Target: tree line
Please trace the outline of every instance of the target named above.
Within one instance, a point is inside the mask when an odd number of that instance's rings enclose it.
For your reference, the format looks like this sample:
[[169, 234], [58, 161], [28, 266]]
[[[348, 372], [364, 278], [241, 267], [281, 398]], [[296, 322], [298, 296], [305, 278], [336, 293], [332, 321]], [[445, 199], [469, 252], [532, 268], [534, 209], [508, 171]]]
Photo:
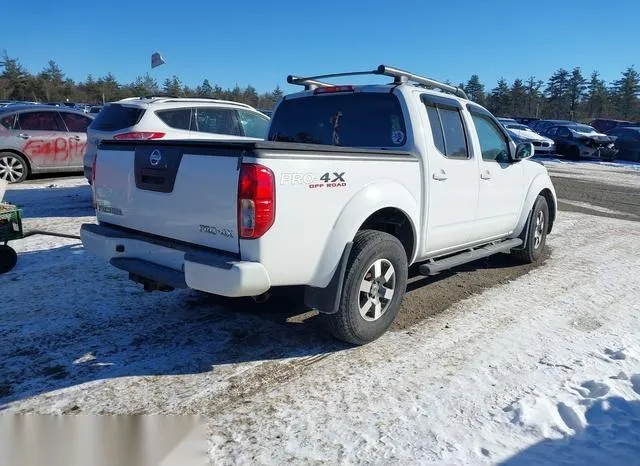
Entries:
[[[466, 91], [470, 99], [486, 107], [494, 114], [500, 116], [523, 116], [587, 121], [592, 118], [601, 117], [640, 121], [640, 74], [632, 65], [622, 72], [619, 79], [609, 83], [605, 82], [595, 70], [587, 80], [578, 66], [570, 70], [562, 68], [553, 73], [546, 82], [533, 76], [526, 79], [516, 79], [510, 84], [502, 77], [495, 87], [487, 91], [476, 73], [467, 81], [458, 85]], [[193, 88], [186, 85], [175, 75], [165, 80], [161, 86], [151, 75], [138, 76], [132, 83], [119, 83], [111, 72], [102, 77], [94, 78], [90, 73], [85, 80], [77, 82], [66, 76], [55, 61], [51, 60], [43, 70], [36, 74], [29, 73], [16, 58], [9, 57], [5, 51], [0, 61], [3, 71], [0, 75], [0, 98], [5, 99], [51, 102], [67, 101], [90, 103], [102, 103], [129, 97], [161, 94], [182, 97], [203, 97], [230, 100], [245, 103], [257, 108], [271, 109], [284, 93], [278, 86], [271, 92], [259, 94], [253, 86], [224, 89], [206, 79], [198, 86]]]
[[184, 85], [176, 75], [166, 79], [160, 86], [157, 80], [147, 73], [137, 77], [132, 83], [119, 83], [112, 73], [96, 78], [89, 74], [85, 80], [77, 82], [66, 76], [56, 62], [51, 60], [43, 70], [36, 74], [28, 72], [17, 58], [9, 57], [5, 51], [0, 58], [1, 71], [0, 78], [0, 99], [43, 102], [47, 103], [68, 101], [81, 103], [100, 104], [129, 97], [167, 95], [179, 97], [202, 97], [228, 100], [245, 103], [259, 109], [271, 109], [284, 94], [278, 85], [273, 91], [260, 94], [251, 84], [242, 89], [238, 85], [230, 89], [224, 89], [216, 84], [212, 85], [208, 79], [204, 79], [201, 85], [194, 88]]
[[502, 77], [496, 86], [487, 92], [478, 75], [473, 74], [466, 84], [462, 83], [458, 85], [466, 91], [470, 99], [486, 107], [494, 114], [500, 116], [518, 116], [554, 119], [567, 119], [586, 122], [595, 117], [601, 117], [636, 121], [640, 120], [640, 75], [632, 65], [622, 72], [620, 78], [607, 84], [600, 76], [599, 71], [594, 71], [588, 79], [584, 77], [580, 67], [575, 67], [571, 71], [562, 68], [554, 72], [546, 82], [532, 76], [525, 80], [516, 78], [511, 85]]

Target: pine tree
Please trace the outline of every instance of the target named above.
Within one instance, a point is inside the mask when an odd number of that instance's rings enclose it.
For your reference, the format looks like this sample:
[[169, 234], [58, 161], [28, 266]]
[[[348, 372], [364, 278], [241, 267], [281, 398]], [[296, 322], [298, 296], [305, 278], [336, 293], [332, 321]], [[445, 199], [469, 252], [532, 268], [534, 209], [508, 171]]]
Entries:
[[540, 90], [543, 85], [543, 81], [537, 80], [534, 76], [530, 76], [526, 83], [526, 112], [528, 116], [539, 117], [542, 107], [543, 102], [542, 97]]
[[549, 105], [552, 116], [558, 119], [568, 117], [570, 112], [569, 91], [569, 72], [564, 69], [559, 69], [549, 78], [545, 92]]
[[175, 75], [173, 75], [172, 78], [168, 78], [164, 80], [163, 86], [163, 90], [167, 95], [176, 97], [180, 97], [183, 93], [183, 86], [179, 78]]
[[527, 90], [522, 80], [520, 79], [515, 79], [512, 85], [510, 92], [511, 114], [519, 116], [525, 112], [527, 100]]
[[600, 79], [598, 71], [594, 71], [591, 75], [590, 80], [587, 86], [586, 95], [586, 108], [589, 118], [607, 116], [607, 103], [609, 99], [609, 93], [604, 80]]
[[485, 91], [485, 87], [480, 83], [479, 76], [474, 73], [470, 78], [465, 86], [465, 90], [470, 100], [474, 101], [480, 105], [484, 106], [486, 102]]
[[579, 67], [575, 67], [572, 72], [568, 82], [568, 95], [570, 114], [571, 119], [574, 120], [578, 118], [578, 107], [585, 92], [586, 88], [586, 80], [583, 76]]
[[613, 91], [620, 115], [624, 119], [638, 118], [639, 104], [638, 98], [640, 94], [640, 75], [632, 65], [624, 71], [621, 78], [613, 83]]
[[510, 89], [505, 79], [500, 77], [496, 88], [492, 89], [488, 104], [491, 112], [499, 116], [505, 116], [510, 111]]

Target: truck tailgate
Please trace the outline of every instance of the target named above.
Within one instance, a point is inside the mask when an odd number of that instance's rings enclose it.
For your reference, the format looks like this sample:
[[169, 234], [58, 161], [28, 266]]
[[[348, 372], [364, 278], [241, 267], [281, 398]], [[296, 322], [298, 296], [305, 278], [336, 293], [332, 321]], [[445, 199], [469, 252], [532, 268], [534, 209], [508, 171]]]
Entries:
[[240, 151], [234, 148], [194, 149], [190, 146], [178, 143], [174, 145], [164, 144], [160, 145], [140, 144], [129, 145], [107, 144], [100, 147], [96, 161], [94, 187], [97, 217], [98, 221], [189, 243], [234, 253], [239, 251], [237, 216], [237, 204]]

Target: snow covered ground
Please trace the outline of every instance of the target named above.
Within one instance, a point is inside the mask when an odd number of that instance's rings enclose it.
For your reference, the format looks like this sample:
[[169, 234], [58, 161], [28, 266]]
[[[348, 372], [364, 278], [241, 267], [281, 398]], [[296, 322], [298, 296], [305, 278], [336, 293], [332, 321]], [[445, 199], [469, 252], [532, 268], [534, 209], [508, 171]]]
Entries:
[[[355, 349], [327, 340], [313, 318], [289, 308], [275, 316], [224, 309], [217, 300], [195, 293], [145, 294], [118, 271], [84, 253], [79, 241], [37, 236], [13, 243], [21, 256], [15, 270], [0, 277], [3, 302], [0, 311], [0, 408], [7, 412], [74, 413], [200, 413], [207, 416], [212, 464], [280, 463], [471, 464], [640, 464], [640, 282], [636, 276], [640, 266], [640, 222], [561, 211], [549, 241], [551, 256], [542, 266], [511, 282], [485, 290], [408, 329], [390, 332], [374, 343]], [[77, 178], [11, 188], [6, 197], [26, 205], [27, 227], [77, 234], [80, 223], [93, 221], [88, 185]], [[634, 168], [544, 162], [553, 173], [640, 189], [640, 173]]]

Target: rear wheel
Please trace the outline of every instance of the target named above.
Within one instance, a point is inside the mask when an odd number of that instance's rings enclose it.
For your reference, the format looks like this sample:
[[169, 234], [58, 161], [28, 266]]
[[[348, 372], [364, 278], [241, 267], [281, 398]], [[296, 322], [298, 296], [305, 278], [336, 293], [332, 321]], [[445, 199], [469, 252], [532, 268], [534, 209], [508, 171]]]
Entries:
[[398, 312], [406, 289], [408, 269], [405, 249], [398, 239], [387, 233], [371, 230], [363, 230], [356, 235], [347, 268], [339, 308], [336, 314], [323, 314], [329, 330], [335, 337], [346, 342], [360, 345], [373, 341], [386, 332], [393, 322]]
[[526, 243], [524, 244], [522, 249], [513, 250], [512, 253], [518, 261], [525, 263], [530, 263], [535, 262], [541, 257], [546, 241], [548, 227], [549, 215], [548, 205], [545, 197], [539, 194], [533, 207], [531, 219], [528, 226]]
[[0, 179], [4, 180], [10, 183], [19, 183], [25, 180], [28, 174], [28, 165], [25, 159], [21, 156], [17, 154], [9, 152], [2, 152], [0, 155]]

